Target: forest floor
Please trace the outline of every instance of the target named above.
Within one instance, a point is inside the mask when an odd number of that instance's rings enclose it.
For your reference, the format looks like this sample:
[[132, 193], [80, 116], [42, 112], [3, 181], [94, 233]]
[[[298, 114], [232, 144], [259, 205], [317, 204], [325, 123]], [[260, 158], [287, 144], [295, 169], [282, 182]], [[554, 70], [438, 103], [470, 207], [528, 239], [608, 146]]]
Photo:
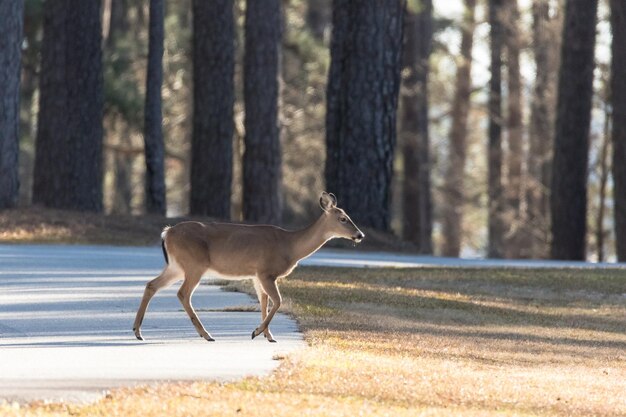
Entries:
[[[379, 415], [384, 416], [517, 415], [626, 416], [626, 274], [625, 270], [428, 268], [420, 269], [342, 269], [301, 267], [280, 284], [286, 302], [283, 308], [297, 318], [310, 347], [282, 359], [282, 365], [269, 377], [249, 378], [230, 383], [180, 383], [115, 390], [101, 400], [89, 405], [63, 404], [0, 405], [0, 415], [13, 416], [257, 416], [262, 415], [279, 416], [310, 415], [333, 416]], [[245, 282], [238, 282], [236, 290], [251, 291]]]

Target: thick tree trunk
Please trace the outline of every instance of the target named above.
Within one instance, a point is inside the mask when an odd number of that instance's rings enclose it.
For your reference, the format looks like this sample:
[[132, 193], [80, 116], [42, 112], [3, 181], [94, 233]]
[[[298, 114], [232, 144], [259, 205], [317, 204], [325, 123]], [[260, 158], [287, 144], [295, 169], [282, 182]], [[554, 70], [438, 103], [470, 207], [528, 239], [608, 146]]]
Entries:
[[549, 218], [549, 192], [551, 184], [550, 173], [554, 131], [557, 77], [559, 62], [559, 51], [560, 17], [551, 17], [550, 8], [550, 0], [535, 0], [533, 4], [533, 51], [536, 68], [536, 75], [531, 103], [530, 125], [529, 132], [529, 149], [527, 163], [527, 185], [526, 190], [527, 208], [526, 220], [530, 242], [529, 249], [531, 258], [547, 258], [549, 254], [549, 237], [550, 233]]
[[559, 77], [558, 100], [553, 166], [551, 205], [552, 233], [551, 255], [554, 259], [577, 260], [585, 260], [588, 156], [594, 62], [594, 54], [596, 27], [597, 0], [576, 1], [570, 0], [566, 4]]
[[464, 177], [465, 173], [467, 124], [470, 105], [471, 83], [472, 52], [475, 23], [475, 14], [476, 0], [465, 0], [465, 12], [462, 29], [460, 57], [457, 63], [456, 84], [456, 89], [452, 106], [452, 125], [450, 133], [449, 159], [444, 180], [445, 184], [445, 189], [442, 220], [442, 231], [443, 237], [442, 252], [443, 256], [459, 257], [461, 249], [463, 205], [465, 201], [464, 192]]
[[415, 243], [420, 254], [432, 254], [432, 204], [431, 193], [428, 118], [428, 89], [429, 59], [432, 47], [432, 0], [422, 0], [417, 14], [407, 9], [404, 19], [404, 34], [405, 38], [403, 54], [404, 58], [403, 71], [406, 75], [403, 80], [402, 90], [402, 111], [400, 123], [403, 147], [404, 171], [403, 194], [403, 234], [405, 239]]
[[196, 215], [204, 215], [224, 219], [230, 219], [233, 166], [233, 152], [232, 147], [234, 123], [233, 118], [234, 92], [234, 42], [235, 38], [232, 0], [222, 0], [211, 2], [200, 0], [193, 0], [193, 60], [194, 93], [191, 171], [190, 212]]
[[246, 9], [245, 32], [244, 85], [245, 117], [245, 147], [243, 165], [243, 211], [244, 219], [253, 222], [276, 223], [281, 221], [282, 213], [282, 199], [281, 186], [282, 182], [281, 163], [280, 131], [278, 123], [281, 31], [281, 0], [270, 0], [262, 2], [254, 0], [248, 0]]
[[522, 86], [520, 68], [520, 60], [521, 36], [519, 32], [518, 21], [520, 17], [517, 0], [508, 0], [506, 15], [506, 35], [508, 96], [507, 101], [508, 110], [507, 119], [507, 139], [508, 145], [507, 166], [508, 170], [506, 192], [506, 222], [508, 226], [505, 242], [506, 258], [517, 258], [529, 255], [524, 252], [526, 248], [522, 227], [523, 221], [520, 207], [522, 202], [522, 164], [524, 148], [523, 143]]
[[20, 113], [19, 109], [21, 60], [21, 50], [23, 31], [24, 5], [22, 0], [0, 0], [0, 209], [12, 207], [17, 204], [19, 193], [19, 171], [18, 166]]
[[153, 214], [166, 215], [166, 193], [164, 167], [164, 144], [162, 128], [162, 110], [161, 89], [163, 77], [162, 61], [164, 50], [164, 7], [163, 0], [150, 0], [148, 64], [146, 82], [146, 96], [144, 114], [144, 139], [146, 171], [145, 176], [145, 199], [146, 211]]
[[102, 211], [102, 141], [103, 89], [101, 45], [100, 1], [57, 0], [44, 3], [44, 35], [42, 49], [40, 88], [40, 109], [37, 135], [33, 197], [33, 203], [58, 208], [93, 211]]
[[350, 214], [357, 224], [383, 230], [390, 230], [390, 204], [393, 154], [396, 140], [396, 114], [401, 62], [403, 1], [382, 2], [375, 0], [360, 1], [352, 0], [335, 0], [333, 4], [333, 30], [331, 44], [331, 65], [328, 78], [326, 133], [327, 152], [325, 172], [327, 190], [336, 194], [342, 207]]
[[620, 0], [611, 0], [611, 22], [613, 35], [612, 46], [611, 81], [611, 102], [613, 109], [613, 120], [612, 133], [613, 155], [614, 206], [615, 220], [616, 248], [617, 257], [620, 262], [626, 262], [626, 80], [625, 76], [626, 72], [626, 18], [626, 4]]
[[489, 11], [491, 54], [491, 77], [489, 85], [489, 102], [488, 106], [489, 114], [488, 171], [488, 257], [499, 258], [503, 255], [504, 228], [503, 221], [502, 163], [502, 146], [501, 139], [502, 125], [501, 82], [503, 35], [503, 21], [504, 11], [503, 0], [489, 0]]

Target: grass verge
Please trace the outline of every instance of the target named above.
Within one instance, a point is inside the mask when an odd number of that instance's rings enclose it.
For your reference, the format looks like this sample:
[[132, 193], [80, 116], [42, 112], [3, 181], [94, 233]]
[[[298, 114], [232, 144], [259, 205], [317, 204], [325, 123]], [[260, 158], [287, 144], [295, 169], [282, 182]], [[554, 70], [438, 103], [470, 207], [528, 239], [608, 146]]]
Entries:
[[[113, 391], [108, 397], [91, 405], [37, 404], [19, 408], [8, 405], [0, 406], [0, 415], [13, 416], [281, 416], [308, 415], [341, 416], [371, 415], [390, 416], [513, 415], [626, 416], [626, 275], [625, 271], [468, 269], [341, 269], [301, 268], [280, 284], [288, 310], [299, 320], [310, 348], [284, 359], [278, 370], [268, 377], [246, 379], [232, 383], [205, 383], [170, 384]], [[240, 290], [251, 291], [246, 284], [234, 283]]]

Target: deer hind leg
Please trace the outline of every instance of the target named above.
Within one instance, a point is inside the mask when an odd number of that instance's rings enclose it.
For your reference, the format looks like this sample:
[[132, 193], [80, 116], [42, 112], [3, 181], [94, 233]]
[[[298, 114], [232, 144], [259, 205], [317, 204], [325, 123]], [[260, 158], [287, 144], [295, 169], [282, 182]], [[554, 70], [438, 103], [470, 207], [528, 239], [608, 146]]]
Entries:
[[[255, 290], [260, 303], [262, 322], [266, 319], [268, 311], [268, 295], [263, 289], [257, 278], [253, 280]], [[273, 336], [268, 326], [263, 332], [266, 339], [270, 342], [275, 343], [276, 341]]]
[[202, 273], [195, 272], [191, 274], [186, 274], [185, 279], [178, 292], [178, 297], [181, 303], [191, 320], [199, 335], [208, 341], [213, 341], [215, 340], [205, 329], [195, 311], [192, 305], [191, 298], [195, 290], [199, 284]]
[[168, 287], [182, 278], [182, 271], [173, 262], [166, 266], [159, 276], [147, 283], [142, 300], [138, 309], [134, 323], [133, 330], [137, 339], [144, 340], [141, 334], [141, 330], [140, 330], [144, 317], [146, 311], [152, 297], [160, 290]]
[[272, 308], [262, 322], [252, 333], [252, 339], [268, 329], [269, 324], [277, 311], [281, 305], [282, 299], [276, 283], [276, 278], [272, 277], [265, 277], [263, 278], [259, 278], [260, 284], [262, 288], [272, 302]]

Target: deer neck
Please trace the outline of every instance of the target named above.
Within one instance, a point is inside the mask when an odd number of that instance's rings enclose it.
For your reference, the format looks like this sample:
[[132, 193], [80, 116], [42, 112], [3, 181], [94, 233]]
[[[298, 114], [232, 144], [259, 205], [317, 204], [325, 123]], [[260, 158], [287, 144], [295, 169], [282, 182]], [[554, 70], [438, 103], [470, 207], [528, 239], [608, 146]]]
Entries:
[[313, 223], [304, 229], [293, 232], [292, 251], [292, 257], [294, 258], [294, 262], [298, 262], [300, 260], [309, 256], [315, 252], [325, 243], [332, 238], [327, 233], [324, 227], [325, 219], [325, 215], [323, 214]]

